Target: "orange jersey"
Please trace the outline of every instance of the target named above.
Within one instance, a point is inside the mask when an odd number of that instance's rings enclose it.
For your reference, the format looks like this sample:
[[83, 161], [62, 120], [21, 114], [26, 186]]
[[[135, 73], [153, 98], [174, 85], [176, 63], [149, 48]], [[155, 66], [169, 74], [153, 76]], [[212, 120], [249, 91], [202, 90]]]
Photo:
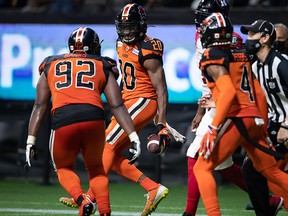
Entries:
[[127, 100], [142, 97], [142, 98], [157, 99], [156, 89], [153, 86], [147, 71], [143, 66], [145, 60], [150, 59], [159, 59], [162, 63], [163, 48], [163, 44], [161, 40], [157, 39], [153, 39], [147, 36], [144, 40], [133, 46], [130, 46], [118, 40], [116, 44], [116, 47], [120, 65], [122, 76], [122, 80], [123, 89], [122, 93], [123, 100]]
[[113, 71], [113, 69], [116, 65], [114, 60], [93, 55], [81, 54], [61, 54], [63, 55], [48, 56], [41, 64], [39, 68], [40, 73], [45, 72], [52, 97], [52, 114], [58, 108], [72, 104], [88, 104], [99, 107], [103, 110], [103, 103], [100, 95], [103, 93], [109, 75], [109, 71]]
[[212, 47], [205, 50], [200, 63], [201, 69], [204, 75], [208, 81], [207, 85], [210, 89], [212, 93], [212, 96], [217, 105], [218, 95], [219, 93], [216, 85], [213, 79], [208, 75], [206, 71], [206, 67], [210, 65], [219, 65], [224, 66], [229, 73], [234, 87], [236, 91], [236, 96], [233, 101], [227, 116], [228, 117], [261, 116], [256, 105], [254, 91], [253, 80], [254, 78], [252, 74], [251, 67], [248, 57], [244, 52], [240, 51], [235, 51], [233, 52], [229, 49], [224, 49], [216, 47]]

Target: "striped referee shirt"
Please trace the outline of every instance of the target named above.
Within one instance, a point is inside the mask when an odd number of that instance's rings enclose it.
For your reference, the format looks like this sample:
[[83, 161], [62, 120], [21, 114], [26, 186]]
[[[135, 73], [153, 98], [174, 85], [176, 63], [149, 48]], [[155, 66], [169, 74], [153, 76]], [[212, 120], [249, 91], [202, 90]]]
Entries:
[[252, 66], [253, 72], [258, 79], [266, 95], [266, 99], [268, 104], [268, 117], [271, 121], [280, 123], [285, 120], [285, 118], [288, 114], [288, 55], [283, 55], [277, 51], [273, 49], [271, 49], [268, 54], [263, 64], [258, 59]]

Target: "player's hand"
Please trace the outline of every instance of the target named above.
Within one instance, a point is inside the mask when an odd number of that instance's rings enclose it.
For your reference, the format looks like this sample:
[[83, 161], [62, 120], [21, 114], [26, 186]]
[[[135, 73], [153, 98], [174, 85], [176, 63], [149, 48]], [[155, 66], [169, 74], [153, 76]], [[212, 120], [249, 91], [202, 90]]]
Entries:
[[215, 139], [218, 133], [218, 128], [211, 125], [208, 125], [208, 130], [204, 136], [201, 142], [199, 151], [199, 155], [204, 157], [206, 160], [209, 157], [213, 150], [215, 146]]
[[280, 127], [278, 132], [277, 135], [277, 141], [280, 143], [284, 143], [284, 145], [286, 141], [287, 143], [288, 137], [288, 128], [284, 127]]
[[165, 146], [169, 147], [171, 142], [171, 137], [170, 139], [169, 131], [166, 125], [166, 124], [161, 123], [157, 125], [157, 127], [158, 133], [157, 133], [159, 137], [159, 144]]
[[130, 165], [135, 163], [136, 161], [139, 157], [141, 153], [141, 144], [139, 139], [137, 139], [131, 142], [131, 147], [129, 148], [130, 156], [129, 163]]
[[168, 122], [166, 122], [166, 125], [168, 129], [169, 134], [174, 137], [174, 139], [178, 142], [185, 143], [187, 141], [186, 137], [181, 134], [175, 129], [168, 124]]
[[214, 102], [211, 94], [206, 94], [202, 96], [198, 101], [199, 106], [201, 106], [203, 108], [214, 108], [215, 106], [215, 102]]
[[199, 125], [205, 113], [205, 109], [203, 108], [200, 107], [202, 106], [198, 106], [198, 108], [196, 114], [191, 123], [191, 132], [196, 132], [198, 127], [199, 127]]
[[27, 143], [26, 148], [26, 161], [24, 166], [24, 170], [27, 172], [28, 172], [31, 166], [31, 158], [34, 158], [32, 159], [37, 160], [38, 158], [36, 145], [35, 144]]

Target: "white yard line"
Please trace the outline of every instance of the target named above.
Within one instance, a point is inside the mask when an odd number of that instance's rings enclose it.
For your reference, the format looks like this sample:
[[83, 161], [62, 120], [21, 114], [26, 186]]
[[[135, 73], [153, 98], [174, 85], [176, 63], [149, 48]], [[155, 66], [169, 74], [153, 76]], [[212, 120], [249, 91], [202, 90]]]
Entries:
[[[0, 212], [11, 212], [22, 213], [26, 213], [51, 214], [55, 215], [68, 214], [74, 214], [76, 215], [78, 211], [76, 210], [58, 210], [40, 209], [32, 209], [14, 208], [0, 208]], [[113, 211], [112, 214], [116, 216], [139, 216], [139, 212], [123, 212]], [[179, 214], [160, 213], [155, 212], [154, 214], [153, 212], [153, 216], [179, 216]], [[203, 215], [196, 215], [199, 216], [205, 216]]]
[[[40, 209], [32, 209], [14, 208], [0, 208], [0, 212], [11, 212], [36, 214], [40, 214], [62, 215], [76, 215], [78, 211], [76, 210], [58, 210]], [[112, 213], [113, 215], [124, 216], [139, 216], [139, 212], [123, 212], [113, 211]], [[155, 212], [154, 214], [153, 212], [153, 216], [179, 216], [179, 214], [160, 213]], [[200, 214], [196, 216], [203, 216], [205, 215]]]

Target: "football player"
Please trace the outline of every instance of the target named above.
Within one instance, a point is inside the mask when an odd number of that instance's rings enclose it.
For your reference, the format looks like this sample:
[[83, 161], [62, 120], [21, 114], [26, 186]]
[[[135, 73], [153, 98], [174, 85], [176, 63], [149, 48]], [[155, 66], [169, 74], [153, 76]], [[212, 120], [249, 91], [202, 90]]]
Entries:
[[[164, 46], [162, 41], [156, 38], [152, 38], [146, 35], [147, 25], [146, 13], [143, 7], [135, 3], [125, 5], [118, 14], [115, 21], [117, 33], [119, 37], [116, 43], [116, 47], [122, 74], [121, 84], [123, 88], [122, 93], [124, 104], [132, 118], [136, 131], [139, 132], [149, 123], [153, 121], [154, 118], [157, 114], [157, 129], [156, 134], [160, 135], [160, 142], [170, 143], [170, 138], [166, 124], [166, 112], [168, 100], [168, 96], [162, 58]], [[106, 143], [103, 155], [103, 160], [105, 172], [109, 173], [111, 169], [126, 178], [138, 184], [146, 190], [148, 194], [146, 204], [142, 212], [141, 216], [146, 216], [155, 210], [160, 201], [167, 196], [169, 190], [164, 186], [153, 181], [142, 173], [133, 163], [129, 163], [129, 160], [122, 156], [122, 152], [128, 149], [130, 145], [128, 137], [115, 117], [111, 117], [111, 122], [106, 130]], [[61, 198], [61, 202], [69, 206], [74, 206], [69, 198]], [[135, 152], [140, 152], [140, 146], [135, 148]]]
[[44, 115], [50, 101], [50, 97], [52, 97], [52, 107], [51, 111], [52, 119], [52, 130], [50, 140], [50, 152], [54, 167], [57, 173], [58, 179], [62, 187], [68, 192], [79, 207], [79, 216], [89, 216], [95, 211], [95, 207], [92, 202], [89, 196], [85, 194], [80, 184], [80, 179], [74, 171], [74, 164], [77, 156], [81, 151], [89, 177], [89, 183], [93, 197], [96, 201], [101, 216], [109, 216], [111, 212], [109, 196], [108, 178], [103, 166], [102, 155], [105, 143], [105, 117], [103, 103], [101, 97], [102, 92], [106, 96], [112, 112], [120, 125], [127, 134], [127, 143], [132, 143], [132, 149], [136, 146], [140, 146], [140, 141], [133, 124], [132, 120], [123, 103], [120, 90], [116, 80], [119, 74], [114, 60], [101, 57], [101, 46], [98, 35], [91, 28], [85, 27], [81, 27], [72, 32], [69, 38], [68, 43], [70, 53], [46, 57], [39, 67], [40, 78], [37, 85], [36, 97], [29, 123], [26, 153], [26, 168], [31, 167], [31, 158], [37, 156], [36, 145], [36, 139], [39, 128], [43, 120]]
[[199, 156], [195, 165], [194, 170], [203, 202], [206, 209], [207, 215], [221, 215], [218, 201], [216, 184], [212, 173], [215, 168], [229, 157], [236, 149], [240, 145], [243, 147], [253, 162], [255, 168], [270, 181], [280, 186], [283, 190], [285, 194], [284, 199], [288, 197], [288, 175], [280, 170], [277, 166], [274, 156], [279, 157], [284, 157], [272, 149], [267, 141], [267, 134], [266, 127], [268, 122], [267, 109], [267, 105], [264, 93], [258, 81], [252, 74], [249, 58], [243, 51], [237, 52], [231, 52], [230, 48], [233, 31], [233, 27], [230, 20], [225, 16], [219, 13], [213, 13], [203, 21], [200, 30], [202, 47], [206, 48], [203, 54], [200, 64], [201, 70], [207, 81], [207, 85], [211, 91], [212, 96], [216, 106], [216, 110], [211, 124], [207, 127], [207, 131], [204, 136], [200, 144]]
[[[188, 171], [188, 187], [185, 211], [182, 216], [192, 216], [196, 215], [197, 208], [200, 197], [200, 195], [197, 183], [193, 169], [194, 166], [198, 157], [198, 152], [200, 145], [200, 143], [206, 131], [207, 125], [211, 123], [214, 115], [215, 115], [215, 107], [210, 107], [206, 109], [199, 104], [196, 114], [194, 118], [191, 123], [191, 128], [192, 132], [196, 132], [196, 137], [188, 148], [187, 153], [188, 161], [187, 159]], [[200, 39], [200, 26], [203, 20], [208, 17], [211, 13], [216, 12], [220, 12], [228, 17], [230, 11], [230, 7], [229, 3], [225, 0], [201, 0], [195, 12], [196, 35], [195, 35], [197, 58], [200, 61], [203, 52], [203, 48]], [[241, 172], [241, 167], [233, 163], [231, 156], [222, 164], [215, 169], [226, 178], [242, 189], [246, 191], [246, 187], [242, 179]], [[206, 77], [202, 77], [202, 97], [199, 101], [200, 104], [202, 99], [206, 100], [211, 97], [211, 93], [209, 89], [206, 84], [207, 82], [205, 78]], [[241, 40], [235, 33], [235, 43]], [[234, 46], [239, 48], [240, 42]]]
[[[215, 107], [212, 106], [206, 107], [205, 103], [211, 100], [211, 93], [208, 87], [206, 78], [203, 75], [202, 80], [202, 96], [199, 100], [198, 104], [198, 108], [195, 116], [191, 123], [191, 131], [196, 132], [196, 136], [187, 151], [188, 179], [188, 187], [185, 211], [182, 216], [192, 216], [196, 215], [197, 208], [200, 196], [199, 190], [193, 169], [194, 166], [198, 157], [198, 152], [200, 145], [200, 143], [206, 131], [207, 127], [212, 121], [215, 114]], [[195, 41], [196, 39], [196, 49], [198, 60], [202, 58], [203, 49], [200, 38], [200, 26], [203, 20], [209, 16], [212, 12], [219, 12], [228, 17], [230, 10], [230, 4], [225, 0], [201, 0], [195, 12], [195, 23], [197, 27]], [[228, 180], [235, 184], [241, 189], [247, 192], [247, 188], [242, 178], [241, 169], [239, 165], [233, 163], [231, 155], [230, 157], [217, 167], [215, 169]], [[232, 42], [230, 46], [233, 49], [243, 49], [243, 41], [240, 35], [233, 31]], [[270, 201], [270, 206], [278, 206], [282, 198], [273, 196]]]

